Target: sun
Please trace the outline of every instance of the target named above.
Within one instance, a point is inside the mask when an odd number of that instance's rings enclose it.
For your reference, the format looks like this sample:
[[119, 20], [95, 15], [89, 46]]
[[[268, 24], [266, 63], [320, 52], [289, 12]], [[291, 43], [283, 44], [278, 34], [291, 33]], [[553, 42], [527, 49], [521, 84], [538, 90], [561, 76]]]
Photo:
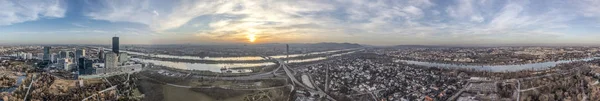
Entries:
[[247, 37], [249, 42], [253, 42], [252, 43], [256, 41], [256, 35], [254, 34], [248, 34]]
[[260, 32], [259, 30], [253, 28], [249, 28], [248, 30], [247, 28], [247, 36], [246, 36], [249, 42], [253, 43], [254, 42], [257, 40], [256, 35], [256, 34]]

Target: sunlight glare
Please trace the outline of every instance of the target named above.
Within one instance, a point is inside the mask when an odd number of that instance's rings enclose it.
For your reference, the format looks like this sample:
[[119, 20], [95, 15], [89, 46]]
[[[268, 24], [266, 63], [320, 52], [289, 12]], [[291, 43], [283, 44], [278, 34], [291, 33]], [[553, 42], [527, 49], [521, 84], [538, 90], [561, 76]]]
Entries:
[[251, 42], [255, 42], [256, 39], [255, 34], [249, 34], [247, 37], [250, 43]]
[[249, 28], [248, 30], [247, 28], [248, 33], [247, 37], [249, 42], [253, 43], [254, 42], [256, 41], [256, 33], [259, 33], [259, 30], [253, 28]]

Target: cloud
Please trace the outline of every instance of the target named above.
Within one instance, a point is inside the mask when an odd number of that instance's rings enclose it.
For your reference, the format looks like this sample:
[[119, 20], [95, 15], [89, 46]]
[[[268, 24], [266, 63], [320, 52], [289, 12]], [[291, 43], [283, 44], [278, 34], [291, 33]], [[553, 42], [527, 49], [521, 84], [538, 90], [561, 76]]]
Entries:
[[[177, 30], [186, 24], [197, 29], [194, 35], [215, 40], [243, 40], [247, 35], [251, 34], [263, 39], [276, 40], [302, 40], [317, 36], [329, 36], [335, 38], [333, 40], [344, 40], [339, 38], [362, 39], [360, 38], [378, 36], [383, 40], [390, 40], [395, 41], [398, 36], [406, 37], [411, 42], [420, 42], [416, 39], [428, 40], [441, 39], [460, 41], [465, 38], [472, 40], [502, 40], [502, 38], [514, 38], [531, 35], [544, 36], [560, 36], [566, 34], [560, 30], [573, 26], [573, 20], [579, 18], [600, 18], [600, 13], [597, 6], [600, 2], [593, 0], [567, 1], [556, 0], [540, 1], [516, 0], [452, 0], [443, 2], [426, 0], [311, 0], [289, 1], [253, 0], [230, 0], [224, 1], [202, 0], [177, 0], [173, 1], [153, 0], [116, 0], [112, 1], [93, 1], [85, 14], [93, 19], [117, 22], [131, 22], [145, 24], [152, 30], [166, 33], [170, 30]], [[600, 20], [588, 22], [596, 23]]]
[[155, 10], [152, 12], [157, 16], [161, 15]]
[[22, 22], [38, 20], [40, 18], [60, 18], [64, 17], [66, 10], [67, 6], [63, 0], [50, 0], [46, 1], [28, 0], [0, 0], [0, 25], [9, 25]]
[[477, 9], [474, 8], [473, 6], [474, 6], [472, 2], [474, 1], [470, 0], [456, 0], [456, 5], [450, 5], [449, 8], [447, 8], [446, 12], [448, 13], [450, 17], [459, 18], [467, 17], [475, 14]]
[[71, 23], [71, 25], [84, 28], [88, 28], [90, 27], [77, 23]]

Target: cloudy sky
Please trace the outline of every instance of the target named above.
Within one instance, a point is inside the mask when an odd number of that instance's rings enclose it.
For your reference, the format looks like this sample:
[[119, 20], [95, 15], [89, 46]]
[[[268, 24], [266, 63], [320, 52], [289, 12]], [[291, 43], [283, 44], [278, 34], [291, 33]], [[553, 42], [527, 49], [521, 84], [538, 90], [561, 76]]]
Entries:
[[117, 35], [121, 37], [123, 44], [221, 44], [242, 43], [246, 44], [265, 43], [304, 43], [327, 42], [346, 42], [375, 45], [392, 45], [409, 44], [432, 45], [479, 45], [514, 44], [600, 44], [600, 0], [65, 0], [0, 0], [0, 43], [9, 44], [110, 44], [110, 37]]

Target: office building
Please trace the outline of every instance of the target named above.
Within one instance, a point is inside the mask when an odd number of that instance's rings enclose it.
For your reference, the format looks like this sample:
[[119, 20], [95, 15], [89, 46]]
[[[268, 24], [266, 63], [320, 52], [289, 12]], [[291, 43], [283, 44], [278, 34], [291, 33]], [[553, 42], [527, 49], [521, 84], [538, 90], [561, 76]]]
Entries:
[[44, 58], [44, 53], [37, 53], [35, 58], [39, 60], [43, 60]]
[[119, 50], [119, 37], [116, 37], [116, 36], [112, 38], [112, 52], [116, 53], [120, 53]]
[[59, 52], [60, 58], [68, 58], [67, 52], [65, 51], [61, 51]]
[[58, 55], [56, 53], [52, 53], [50, 57], [50, 59], [52, 63], [56, 63], [58, 58]]
[[120, 65], [121, 63], [121, 65], [128, 61], [129, 59], [128, 54], [124, 52], [120, 53], [119, 54], [118, 58], [119, 56], [118, 61]]
[[67, 58], [63, 58], [65, 59], [62, 59], [58, 62], [62, 64], [63, 64], [64, 68], [63, 66], [64, 70], [69, 71], [71, 70], [72, 64], [72, 60]]
[[85, 57], [85, 50], [83, 49], [77, 49], [75, 52], [75, 58], [78, 59], [84, 57]]
[[78, 71], [80, 75], [87, 75], [95, 73], [95, 69], [91, 66], [93, 66], [93, 61], [83, 57], [79, 58], [78, 59]]
[[105, 55], [104, 50], [101, 48], [100, 47], [98, 54], [98, 58], [100, 61], [104, 61]]
[[71, 58], [75, 57], [75, 53], [70, 51], [68, 51], [67, 54], [67, 58]]
[[119, 63], [118, 58], [119, 58], [118, 55], [112, 52], [108, 52], [107, 54], [106, 52], [105, 63], [105, 68], [117, 68], [117, 67]]
[[50, 51], [51, 47], [47, 46], [44, 46], [43, 49], [43, 58], [41, 59], [46, 60], [48, 60], [49, 62], [50, 58]]
[[28, 59], [33, 59], [33, 53], [26, 53], [25, 57], [26, 56], [25, 58]]

